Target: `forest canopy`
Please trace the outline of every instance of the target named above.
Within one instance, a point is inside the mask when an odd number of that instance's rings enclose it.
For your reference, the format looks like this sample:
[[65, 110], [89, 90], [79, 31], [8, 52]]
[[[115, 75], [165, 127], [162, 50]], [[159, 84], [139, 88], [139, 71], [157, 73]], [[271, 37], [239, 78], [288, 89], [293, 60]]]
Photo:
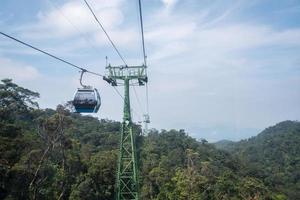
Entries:
[[[0, 85], [0, 199], [10, 200], [15, 199], [87, 199], [91, 200], [96, 199], [110, 200], [114, 199], [120, 125], [120, 122], [104, 119], [100, 119], [71, 112], [68, 106], [58, 105], [56, 109], [40, 109], [37, 102], [40, 94], [17, 85], [10, 79], [3, 79]], [[141, 127], [136, 124], [134, 130], [137, 143], [141, 199], [148, 200], [248, 199], [297, 199], [300, 195], [300, 122], [292, 121], [286, 121], [266, 129], [256, 137], [238, 142], [233, 142], [220, 146], [209, 143], [205, 140], [199, 141], [191, 137], [183, 130], [159, 130], [152, 129], [147, 136], [141, 135]]]

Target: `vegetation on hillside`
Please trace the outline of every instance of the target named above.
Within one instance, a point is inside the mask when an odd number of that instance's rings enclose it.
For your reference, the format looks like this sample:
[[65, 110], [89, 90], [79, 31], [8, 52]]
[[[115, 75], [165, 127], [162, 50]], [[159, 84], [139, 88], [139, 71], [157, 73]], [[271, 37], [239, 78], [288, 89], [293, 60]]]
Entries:
[[270, 188], [274, 191], [283, 193], [290, 199], [299, 199], [300, 195], [300, 122], [294, 121], [285, 121], [266, 129], [256, 136], [249, 139], [238, 142], [225, 145], [223, 149], [227, 150], [233, 155], [239, 158], [243, 163], [247, 163], [245, 170], [245, 174], [254, 176], [262, 180]]
[[[4, 79], [0, 85], [0, 199], [12, 200], [17, 199], [70, 199], [74, 200], [95, 199], [110, 200], [114, 199], [117, 160], [120, 123], [108, 120], [99, 120], [90, 116], [83, 116], [69, 111], [65, 106], [59, 105], [56, 110], [48, 109], [39, 109], [36, 100], [39, 94], [14, 84], [10, 79]], [[268, 141], [269, 146], [264, 142], [256, 144], [255, 139], [240, 142], [240, 145], [236, 145], [236, 153], [218, 149], [213, 145], [204, 140], [198, 141], [188, 136], [184, 130], [157, 131], [152, 129], [147, 136], [139, 135], [141, 127], [135, 125], [134, 130], [136, 137], [139, 162], [141, 200], [157, 200], [240, 199], [256, 200], [265, 199], [296, 199], [298, 194], [296, 189], [299, 185], [299, 135], [299, 122], [290, 122], [298, 128], [291, 128], [290, 124], [275, 131], [286, 143], [281, 143], [280, 139], [273, 140], [273, 134], [262, 133], [257, 138], [262, 141]], [[257, 149], [253, 150], [251, 145], [260, 145]], [[287, 130], [289, 134], [282, 134]]]

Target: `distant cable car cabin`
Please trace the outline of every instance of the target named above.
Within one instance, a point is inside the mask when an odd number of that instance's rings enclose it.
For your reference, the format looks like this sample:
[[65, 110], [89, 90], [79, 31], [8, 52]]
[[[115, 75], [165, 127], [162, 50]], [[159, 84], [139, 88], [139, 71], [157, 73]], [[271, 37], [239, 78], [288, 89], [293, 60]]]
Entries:
[[89, 87], [90, 88], [82, 88], [78, 89], [74, 97], [73, 104], [73, 105], [75, 108], [76, 112], [81, 113], [97, 113], [100, 107], [101, 103], [101, 101], [99, 93], [97, 89]]
[[97, 89], [90, 86], [83, 85], [82, 83], [82, 79], [83, 73], [86, 71], [82, 71], [81, 74], [80, 79], [80, 83], [82, 87], [83, 88], [78, 88], [74, 96], [73, 102], [73, 106], [74, 106], [76, 112], [81, 113], [97, 113], [101, 105], [101, 99], [99, 93]]

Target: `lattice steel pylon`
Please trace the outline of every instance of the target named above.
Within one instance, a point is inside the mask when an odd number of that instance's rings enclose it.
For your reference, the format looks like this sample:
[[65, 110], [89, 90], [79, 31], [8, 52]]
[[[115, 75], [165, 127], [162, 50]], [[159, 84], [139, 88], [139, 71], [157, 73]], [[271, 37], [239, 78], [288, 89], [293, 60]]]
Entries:
[[124, 101], [123, 120], [121, 129], [119, 153], [117, 179], [117, 187], [116, 200], [139, 200], [139, 183], [138, 168], [136, 148], [136, 143], [135, 141], [136, 135], [134, 135], [132, 128], [132, 123], [130, 103], [130, 86], [133, 85], [143, 86], [148, 80], [145, 65], [139, 66], [118, 66], [116, 67], [109, 65], [105, 68], [108, 70], [108, 76], [103, 78], [113, 86], [124, 85]]

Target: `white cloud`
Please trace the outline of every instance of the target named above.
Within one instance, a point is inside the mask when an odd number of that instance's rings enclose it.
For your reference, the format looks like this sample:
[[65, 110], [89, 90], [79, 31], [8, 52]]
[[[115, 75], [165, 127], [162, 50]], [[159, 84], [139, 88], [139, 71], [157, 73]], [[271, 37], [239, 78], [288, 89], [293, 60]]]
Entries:
[[195, 36], [196, 40], [196, 44], [201, 48], [213, 48], [217, 50], [238, 50], [248, 48], [260, 47], [268, 45], [278, 45], [282, 46], [293, 45], [300, 45], [300, 29], [294, 29], [282, 31], [277, 31], [267, 26], [259, 25], [257, 26], [241, 24], [234, 25], [230, 25], [222, 27], [217, 27], [209, 29], [199, 30]]
[[[148, 23], [150, 28], [146, 29], [146, 42], [153, 47], [149, 52], [149, 59], [157, 63], [166, 59], [170, 60], [172, 57], [177, 60], [185, 58], [185, 61], [194, 60], [200, 56], [205, 58], [201, 63], [206, 62], [207, 59], [217, 60], [227, 58], [233, 54], [238, 53], [242, 50], [250, 50], [255, 48], [274, 47], [300, 47], [300, 28], [295, 28], [275, 29], [269, 24], [230, 22], [225, 20], [230, 16], [235, 14], [241, 7], [245, 6], [243, 1], [239, 1], [227, 8], [217, 15], [213, 17], [210, 15], [217, 9], [211, 6], [205, 9], [205, 6], [199, 10], [196, 16], [192, 13], [180, 13], [174, 10], [167, 14], [161, 9], [157, 11]], [[169, 1], [165, 1], [165, 4], [171, 4], [177, 2]], [[173, 67], [174, 71], [179, 68]], [[184, 57], [179, 55], [184, 53]]]
[[167, 9], [171, 8], [179, 1], [177, 0], [161, 0], [164, 4]]
[[159, 43], [160, 42], [177, 41], [183, 39], [185, 39], [194, 34], [196, 29], [196, 24], [192, 22], [186, 23], [177, 21], [176, 23], [172, 24], [164, 25], [166, 24], [162, 25], [157, 24], [155, 28], [155, 29], [152, 30], [147, 32], [145, 37], [147, 41]]
[[[44, 10], [40, 11], [34, 21], [29, 22], [15, 28], [14, 30], [15, 36], [42, 49], [63, 57], [75, 55], [79, 55], [92, 47], [94, 52], [99, 50], [99, 48], [105, 47], [112, 48], [108, 40], [104, 33], [99, 26], [83, 1], [72, 1], [70, 0], [63, 4], [53, 1], [47, 1], [53, 5]], [[123, 48], [135, 50], [140, 48], [140, 34], [138, 30], [138, 26], [124, 26], [124, 0], [90, 0], [89, 2], [101, 22], [118, 48]], [[19, 50], [10, 50], [13, 48], [3, 48], [0, 52], [7, 53], [29, 54], [33, 51]]]
[[193, 58], [201, 56], [205, 57], [205, 60], [210, 59], [222, 59], [237, 53], [242, 50], [250, 50], [255, 48], [274, 47], [300, 47], [300, 29], [296, 28], [279, 31], [275, 30], [268, 26], [260, 25], [235, 24], [202, 29], [201, 26], [196, 27], [191, 23], [184, 26], [174, 24], [170, 24], [169, 27], [158, 27], [155, 31], [147, 33], [146, 41], [155, 47], [155, 51], [150, 51], [151, 55], [148, 57], [154, 60], [159, 60], [170, 59], [170, 56], [176, 56], [175, 59], [183, 59], [182, 57], [178, 57], [179, 54], [185, 53], [185, 58]]
[[[77, 1], [69, 1], [62, 5], [56, 5], [56, 3], [51, 3], [54, 5], [53, 9], [44, 11], [40, 11], [37, 15], [37, 21], [29, 24], [26, 24], [16, 30], [27, 31], [22, 35], [28, 38], [35, 39], [62, 38], [77, 36], [84, 34], [88, 35], [96, 31], [101, 31], [99, 26], [94, 19], [91, 13], [88, 9], [83, 2]], [[120, 7], [122, 3], [122, 0], [95, 0], [90, 2], [95, 13], [99, 20], [107, 30], [115, 30], [123, 21], [123, 15]]]
[[[165, 45], [155, 47], [158, 49], [155, 53], [151, 54], [149, 61], [158, 62], [164, 59], [171, 59], [175, 56], [181, 57], [180, 56], [189, 50], [189, 47], [186, 43], [177, 41], [179, 42], [172, 41], [174, 42], [166, 43]], [[164, 66], [167, 68], [168, 70], [168, 66]]]
[[[139, 44], [140, 41], [138, 40], [140, 39], [138, 33], [135, 29], [127, 28], [129, 29], [123, 29], [120, 33], [120, 30], [111, 30], [109, 34], [115, 44], [117, 44], [118, 47], [125, 47], [128, 49], [135, 47]], [[110, 46], [110, 44], [107, 38], [103, 32], [98, 32], [94, 34], [94, 41], [100, 46], [105, 46], [103, 45]]]
[[9, 59], [0, 57], [0, 78], [11, 78], [18, 81], [23, 81], [34, 80], [40, 77], [41, 75], [36, 68], [33, 67], [26, 64], [18, 63], [20, 62], [13, 61]]
[[[295, 119], [298, 112], [293, 110], [290, 106], [284, 104], [284, 108], [280, 111], [279, 101], [286, 101], [284, 96], [288, 96], [292, 99], [289, 105], [295, 105], [295, 101], [299, 101], [300, 96], [295, 93], [299, 88], [299, 77], [295, 80], [288, 75], [282, 75], [279, 80], [272, 78], [278, 69], [289, 68], [294, 60], [286, 54], [266, 55], [264, 59], [252, 60], [250, 54], [258, 50], [277, 48], [281, 49], [300, 48], [300, 28], [287, 28], [282, 30], [274, 29], [270, 24], [224, 23], [220, 26], [219, 22], [225, 19], [232, 11], [231, 9], [216, 19], [211, 18], [205, 21], [198, 21], [188, 15], [182, 16], [173, 16], [176, 12], [165, 15], [160, 14], [151, 25], [153, 31], [147, 31], [146, 36], [147, 44], [152, 46], [149, 52], [149, 61], [152, 72], [150, 78], [156, 78], [151, 83], [150, 92], [153, 96], [150, 102], [160, 102], [155, 104], [155, 111], [152, 111], [152, 120], [158, 127], [163, 126], [169, 128], [185, 128], [194, 131], [188, 127], [195, 125], [199, 130], [204, 127], [213, 127], [217, 125], [232, 127], [229, 131], [237, 131], [230, 134], [239, 134], [239, 131], [246, 136], [243, 130], [247, 128], [254, 129], [261, 129], [278, 121], [288, 119]], [[281, 113], [284, 109], [288, 114], [279, 115], [274, 113]], [[274, 84], [280, 90], [280, 94], [274, 88]], [[225, 130], [216, 127], [219, 133]], [[220, 135], [216, 138], [227, 137]], [[287, 88], [286, 83], [292, 85]], [[160, 113], [169, 113], [166, 116]], [[236, 139], [244, 137], [239, 135]], [[167, 117], [172, 116], [172, 121]], [[201, 133], [207, 137], [207, 133]]]

